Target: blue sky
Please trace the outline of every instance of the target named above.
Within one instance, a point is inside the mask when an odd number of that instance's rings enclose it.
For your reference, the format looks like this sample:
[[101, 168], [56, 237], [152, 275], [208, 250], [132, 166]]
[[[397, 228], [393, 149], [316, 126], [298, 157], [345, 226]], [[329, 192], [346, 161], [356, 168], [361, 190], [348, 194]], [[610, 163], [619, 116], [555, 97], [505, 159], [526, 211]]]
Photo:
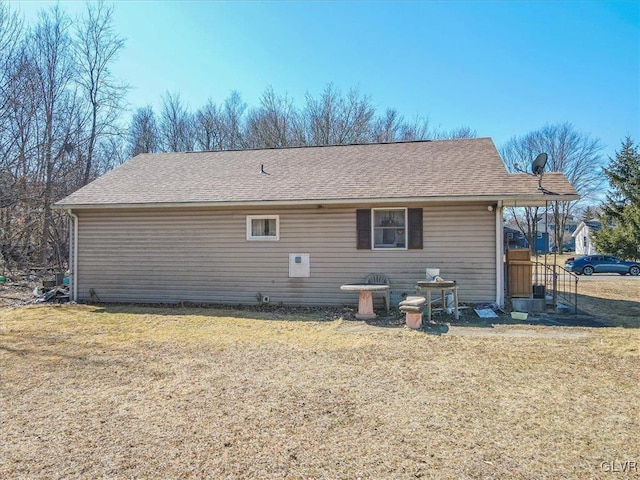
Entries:
[[[164, 92], [177, 92], [193, 110], [205, 104], [209, 98], [219, 104], [235, 89], [249, 106], [256, 106], [267, 85], [302, 104], [306, 91], [316, 96], [330, 81], [345, 91], [354, 86], [369, 95], [380, 114], [389, 106], [398, 109], [406, 118], [429, 117], [431, 124], [448, 130], [463, 125], [476, 129], [480, 136], [491, 136], [498, 146], [514, 135], [521, 135], [547, 124], [568, 121], [605, 144], [604, 156], [613, 156], [626, 134], [640, 142], [640, 2], [537, 1], [357, 2], [282, 1], [276, 2], [144, 1], [114, 1], [117, 32], [127, 41], [113, 72], [133, 87], [127, 99], [132, 109], [150, 104], [157, 108]], [[32, 20], [38, 10], [55, 2], [8, 2]], [[59, 2], [72, 17], [84, 9], [84, 2]]]

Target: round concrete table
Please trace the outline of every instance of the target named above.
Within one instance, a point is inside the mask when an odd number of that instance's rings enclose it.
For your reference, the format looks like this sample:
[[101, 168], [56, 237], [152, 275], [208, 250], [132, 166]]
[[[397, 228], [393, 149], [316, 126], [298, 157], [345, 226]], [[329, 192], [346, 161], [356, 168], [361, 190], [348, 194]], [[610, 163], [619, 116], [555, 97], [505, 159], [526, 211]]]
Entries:
[[340, 290], [347, 291], [359, 292], [359, 298], [358, 311], [356, 314], [356, 319], [363, 320], [371, 320], [376, 318], [376, 315], [373, 310], [372, 291], [384, 291], [389, 289], [389, 285], [355, 284], [348, 284], [340, 286]]

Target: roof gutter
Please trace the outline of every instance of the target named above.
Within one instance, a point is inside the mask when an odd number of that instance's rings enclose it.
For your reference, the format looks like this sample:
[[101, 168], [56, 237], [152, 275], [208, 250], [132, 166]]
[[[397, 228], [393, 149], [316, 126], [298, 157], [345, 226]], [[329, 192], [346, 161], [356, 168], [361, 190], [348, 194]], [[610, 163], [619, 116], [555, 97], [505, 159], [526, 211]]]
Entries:
[[256, 200], [227, 202], [223, 201], [203, 202], [159, 202], [137, 203], [106, 203], [100, 204], [64, 203], [57, 203], [52, 207], [58, 209], [98, 209], [121, 208], [168, 208], [187, 207], [191, 208], [212, 207], [247, 207], [264, 206], [343, 205], [416, 203], [489, 202], [502, 202], [504, 206], [512, 206], [519, 207], [544, 205], [547, 201], [570, 201], [577, 200], [581, 197], [576, 194], [551, 194], [523, 195], [513, 194], [515, 195], [483, 196], [458, 196], [436, 197], [402, 197], [343, 199], [315, 199], [293, 200]]

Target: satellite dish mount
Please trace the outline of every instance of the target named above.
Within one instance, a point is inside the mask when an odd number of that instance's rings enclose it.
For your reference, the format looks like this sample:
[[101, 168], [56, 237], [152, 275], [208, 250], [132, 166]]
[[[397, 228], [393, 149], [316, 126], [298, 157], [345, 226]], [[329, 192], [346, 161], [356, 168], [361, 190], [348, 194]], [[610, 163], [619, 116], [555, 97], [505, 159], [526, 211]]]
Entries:
[[538, 177], [538, 190], [545, 191], [541, 184], [544, 171], [547, 162], [548, 156], [546, 153], [540, 153], [533, 162], [531, 167], [532, 173]]

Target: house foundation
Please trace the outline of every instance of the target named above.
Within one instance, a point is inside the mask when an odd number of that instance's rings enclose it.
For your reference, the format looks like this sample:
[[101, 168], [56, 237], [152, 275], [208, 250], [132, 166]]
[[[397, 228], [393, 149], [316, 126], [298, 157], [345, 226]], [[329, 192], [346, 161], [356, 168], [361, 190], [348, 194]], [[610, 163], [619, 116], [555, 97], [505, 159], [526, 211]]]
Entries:
[[513, 310], [515, 311], [531, 313], [538, 313], [546, 311], [546, 298], [512, 298], [511, 301]]

